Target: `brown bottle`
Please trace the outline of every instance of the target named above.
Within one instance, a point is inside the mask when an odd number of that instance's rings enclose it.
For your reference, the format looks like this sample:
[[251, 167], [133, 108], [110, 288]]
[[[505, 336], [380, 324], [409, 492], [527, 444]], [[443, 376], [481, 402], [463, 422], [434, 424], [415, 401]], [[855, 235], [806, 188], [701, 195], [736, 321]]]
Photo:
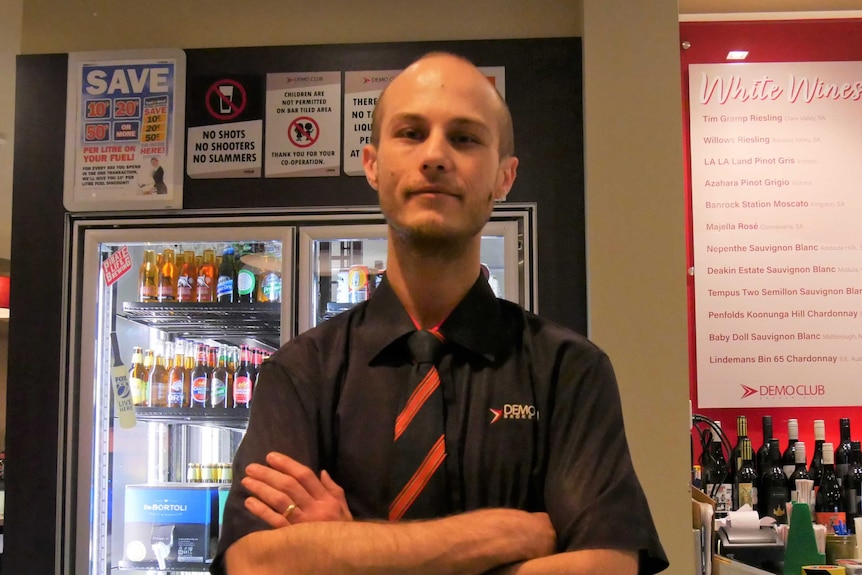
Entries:
[[191, 250], [186, 250], [183, 255], [183, 263], [180, 267], [177, 282], [177, 302], [190, 302], [195, 301], [195, 296], [198, 273], [194, 254]]
[[173, 364], [168, 375], [169, 386], [167, 402], [167, 407], [189, 407], [190, 401], [188, 390], [190, 388], [187, 384], [185, 365], [183, 360], [184, 352], [183, 346], [179, 341], [175, 347], [175, 356]]
[[191, 373], [191, 395], [190, 406], [193, 408], [208, 408], [210, 394], [209, 377], [209, 370], [207, 364], [207, 353], [205, 344], [198, 344], [197, 349], [197, 363], [194, 367]]
[[222, 408], [229, 407], [228, 396], [227, 348], [224, 345], [219, 348], [218, 362], [216, 367], [212, 373], [210, 385], [210, 392], [211, 406], [214, 408]]
[[253, 389], [254, 375], [254, 369], [250, 357], [249, 346], [243, 345], [241, 349], [241, 361], [235, 374], [233, 398], [233, 406], [236, 408], [249, 408], [251, 402]]
[[156, 262], [156, 256], [154, 250], [145, 250], [143, 261], [139, 269], [138, 290], [138, 300], [142, 302], [158, 301], [158, 270]]
[[169, 383], [163, 348], [160, 344], [157, 348], [155, 356], [155, 364], [149, 375], [148, 386], [148, 400], [147, 405], [150, 407], [167, 407]]
[[163, 261], [159, 269], [158, 282], [158, 301], [163, 302], [171, 302], [176, 301], [176, 294], [178, 271], [175, 262], [175, 254], [174, 250], [170, 248], [166, 248], [163, 253]]
[[214, 296], [215, 267], [214, 252], [212, 249], [205, 249], [204, 251], [202, 264], [198, 267], [196, 288], [195, 301], [205, 303], [213, 302]]

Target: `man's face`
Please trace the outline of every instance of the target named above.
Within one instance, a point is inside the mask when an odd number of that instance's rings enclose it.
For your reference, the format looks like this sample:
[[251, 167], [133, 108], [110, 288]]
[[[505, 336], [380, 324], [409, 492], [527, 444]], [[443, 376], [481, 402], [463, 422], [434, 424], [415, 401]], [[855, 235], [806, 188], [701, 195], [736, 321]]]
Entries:
[[513, 157], [500, 158], [500, 117], [502, 105], [488, 80], [468, 63], [449, 56], [432, 56], [416, 63], [395, 79], [386, 92], [378, 147], [366, 146], [363, 158], [366, 175], [371, 186], [378, 191], [381, 208], [391, 227], [404, 237], [443, 242], [466, 240], [477, 237], [490, 215], [495, 200], [505, 198], [515, 178], [517, 159]]

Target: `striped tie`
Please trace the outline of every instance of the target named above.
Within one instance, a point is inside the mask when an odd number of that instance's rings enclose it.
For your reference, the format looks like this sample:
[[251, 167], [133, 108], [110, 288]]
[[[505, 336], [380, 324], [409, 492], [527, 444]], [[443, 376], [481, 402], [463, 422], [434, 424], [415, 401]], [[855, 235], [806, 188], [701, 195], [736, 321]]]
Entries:
[[441, 466], [446, 457], [444, 429], [444, 403], [439, 374], [435, 366], [443, 346], [443, 335], [436, 331], [420, 330], [409, 336], [408, 345], [415, 362], [408, 387], [409, 397], [396, 419], [394, 434], [394, 453], [391, 488], [394, 495], [389, 508], [389, 520], [396, 521], [406, 518], [418, 519], [437, 516], [448, 511], [448, 498], [445, 473]]

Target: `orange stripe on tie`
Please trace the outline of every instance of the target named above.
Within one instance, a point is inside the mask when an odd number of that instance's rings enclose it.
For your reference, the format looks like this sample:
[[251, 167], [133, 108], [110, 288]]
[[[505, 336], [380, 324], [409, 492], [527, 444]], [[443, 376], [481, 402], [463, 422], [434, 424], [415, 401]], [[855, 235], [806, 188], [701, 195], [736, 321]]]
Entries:
[[439, 372], [433, 367], [426, 375], [410, 396], [404, 408], [396, 419], [394, 434], [394, 439], [397, 440], [406, 429], [429, 397], [433, 394], [440, 384]]
[[399, 521], [427, 485], [430, 479], [446, 458], [445, 445], [445, 439], [442, 434], [432, 447], [417, 470], [390, 505], [389, 510], [389, 521]]

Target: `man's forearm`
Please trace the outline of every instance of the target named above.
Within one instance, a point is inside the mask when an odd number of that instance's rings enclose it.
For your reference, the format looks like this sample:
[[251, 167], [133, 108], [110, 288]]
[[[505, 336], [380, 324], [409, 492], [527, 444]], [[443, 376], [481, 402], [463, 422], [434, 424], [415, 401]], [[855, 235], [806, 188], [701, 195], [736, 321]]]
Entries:
[[547, 555], [553, 552], [554, 535], [546, 516], [508, 509], [492, 509], [479, 511], [428, 521], [399, 523], [343, 521], [309, 523], [253, 533], [239, 540], [229, 547], [225, 556], [228, 575], [306, 574], [388, 574], [434, 575], [483, 573], [497, 566]]
[[610, 549], [587, 549], [542, 557], [512, 565], [500, 567], [489, 572], [485, 575], [591, 575], [597, 573], [612, 573], [616, 575], [636, 575], [638, 571], [638, 560], [636, 552]]

